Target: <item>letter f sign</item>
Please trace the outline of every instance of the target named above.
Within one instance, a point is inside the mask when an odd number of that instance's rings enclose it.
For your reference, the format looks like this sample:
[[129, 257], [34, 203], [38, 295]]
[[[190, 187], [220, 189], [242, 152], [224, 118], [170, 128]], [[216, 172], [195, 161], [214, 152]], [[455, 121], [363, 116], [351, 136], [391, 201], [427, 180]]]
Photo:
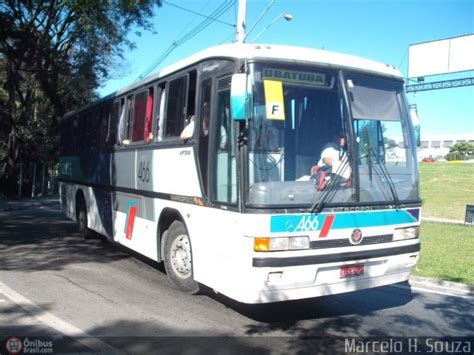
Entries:
[[277, 102], [270, 102], [272, 103], [267, 103], [266, 112], [266, 118], [270, 120], [285, 120], [284, 106], [283, 103]]
[[266, 111], [266, 118], [270, 120], [285, 120], [284, 100], [283, 87], [283, 83], [280, 81], [264, 80], [265, 101]]

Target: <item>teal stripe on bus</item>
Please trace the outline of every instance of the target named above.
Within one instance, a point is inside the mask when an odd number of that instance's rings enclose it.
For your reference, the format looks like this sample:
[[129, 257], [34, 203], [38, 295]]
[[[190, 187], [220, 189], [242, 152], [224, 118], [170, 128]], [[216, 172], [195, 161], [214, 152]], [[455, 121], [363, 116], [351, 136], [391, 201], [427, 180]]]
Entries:
[[354, 212], [347, 213], [321, 214], [316, 216], [307, 214], [295, 215], [289, 215], [271, 216], [270, 225], [270, 233], [293, 232], [304, 232], [321, 230], [325, 219], [329, 215], [335, 216], [331, 229], [359, 228], [412, 223], [418, 222], [416, 218], [405, 210], [390, 210], [386, 211]]

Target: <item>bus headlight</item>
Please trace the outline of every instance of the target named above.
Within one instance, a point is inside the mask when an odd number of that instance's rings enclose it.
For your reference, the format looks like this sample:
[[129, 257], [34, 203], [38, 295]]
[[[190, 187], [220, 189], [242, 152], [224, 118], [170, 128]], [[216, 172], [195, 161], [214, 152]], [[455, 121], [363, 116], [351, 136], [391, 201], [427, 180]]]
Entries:
[[309, 249], [310, 245], [308, 236], [298, 236], [296, 237], [271, 237], [273, 238], [265, 237], [258, 237], [254, 238], [254, 251], [262, 252], [273, 251], [296, 250]]
[[278, 237], [274, 238], [270, 238], [270, 251], [277, 251], [288, 250], [289, 246], [289, 241], [287, 237]]
[[397, 241], [411, 239], [418, 238], [419, 236], [419, 226], [415, 227], [411, 227], [405, 228], [395, 229], [393, 236], [393, 241]]
[[309, 249], [310, 245], [309, 242], [309, 238], [306, 236], [301, 236], [297, 237], [290, 237], [289, 240], [289, 248], [290, 250]]

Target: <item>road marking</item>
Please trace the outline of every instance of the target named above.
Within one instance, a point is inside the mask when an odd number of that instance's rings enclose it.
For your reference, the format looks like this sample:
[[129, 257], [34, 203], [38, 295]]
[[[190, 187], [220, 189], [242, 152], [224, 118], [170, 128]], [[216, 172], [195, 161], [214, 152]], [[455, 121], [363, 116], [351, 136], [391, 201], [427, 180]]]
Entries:
[[37, 305], [33, 302], [9, 287], [0, 281], [0, 292], [28, 313], [35, 320], [49, 327], [54, 329], [64, 335], [73, 338], [78, 342], [91, 349], [102, 353], [126, 354], [124, 352], [106, 343], [99, 339], [94, 337], [80, 329], [58, 317]]
[[417, 291], [422, 292], [437, 294], [446, 296], [457, 297], [465, 299], [470, 299], [470, 300], [474, 299], [474, 297], [472, 296], [467, 295], [463, 294], [444, 291], [425, 288], [417, 286], [410, 286], [394, 284], [395, 285], [390, 285], [393, 287], [403, 289], [408, 289]]

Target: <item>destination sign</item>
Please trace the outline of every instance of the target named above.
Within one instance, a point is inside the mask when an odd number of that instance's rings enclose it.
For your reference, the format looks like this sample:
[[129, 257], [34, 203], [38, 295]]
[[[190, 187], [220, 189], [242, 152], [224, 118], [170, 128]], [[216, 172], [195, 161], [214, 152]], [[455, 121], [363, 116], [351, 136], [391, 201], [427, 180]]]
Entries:
[[286, 83], [297, 84], [301, 84], [315, 86], [327, 86], [326, 79], [326, 75], [321, 73], [308, 72], [283, 69], [269, 68], [263, 68], [262, 75], [262, 80], [268, 79], [269, 80], [275, 80], [282, 81]]

